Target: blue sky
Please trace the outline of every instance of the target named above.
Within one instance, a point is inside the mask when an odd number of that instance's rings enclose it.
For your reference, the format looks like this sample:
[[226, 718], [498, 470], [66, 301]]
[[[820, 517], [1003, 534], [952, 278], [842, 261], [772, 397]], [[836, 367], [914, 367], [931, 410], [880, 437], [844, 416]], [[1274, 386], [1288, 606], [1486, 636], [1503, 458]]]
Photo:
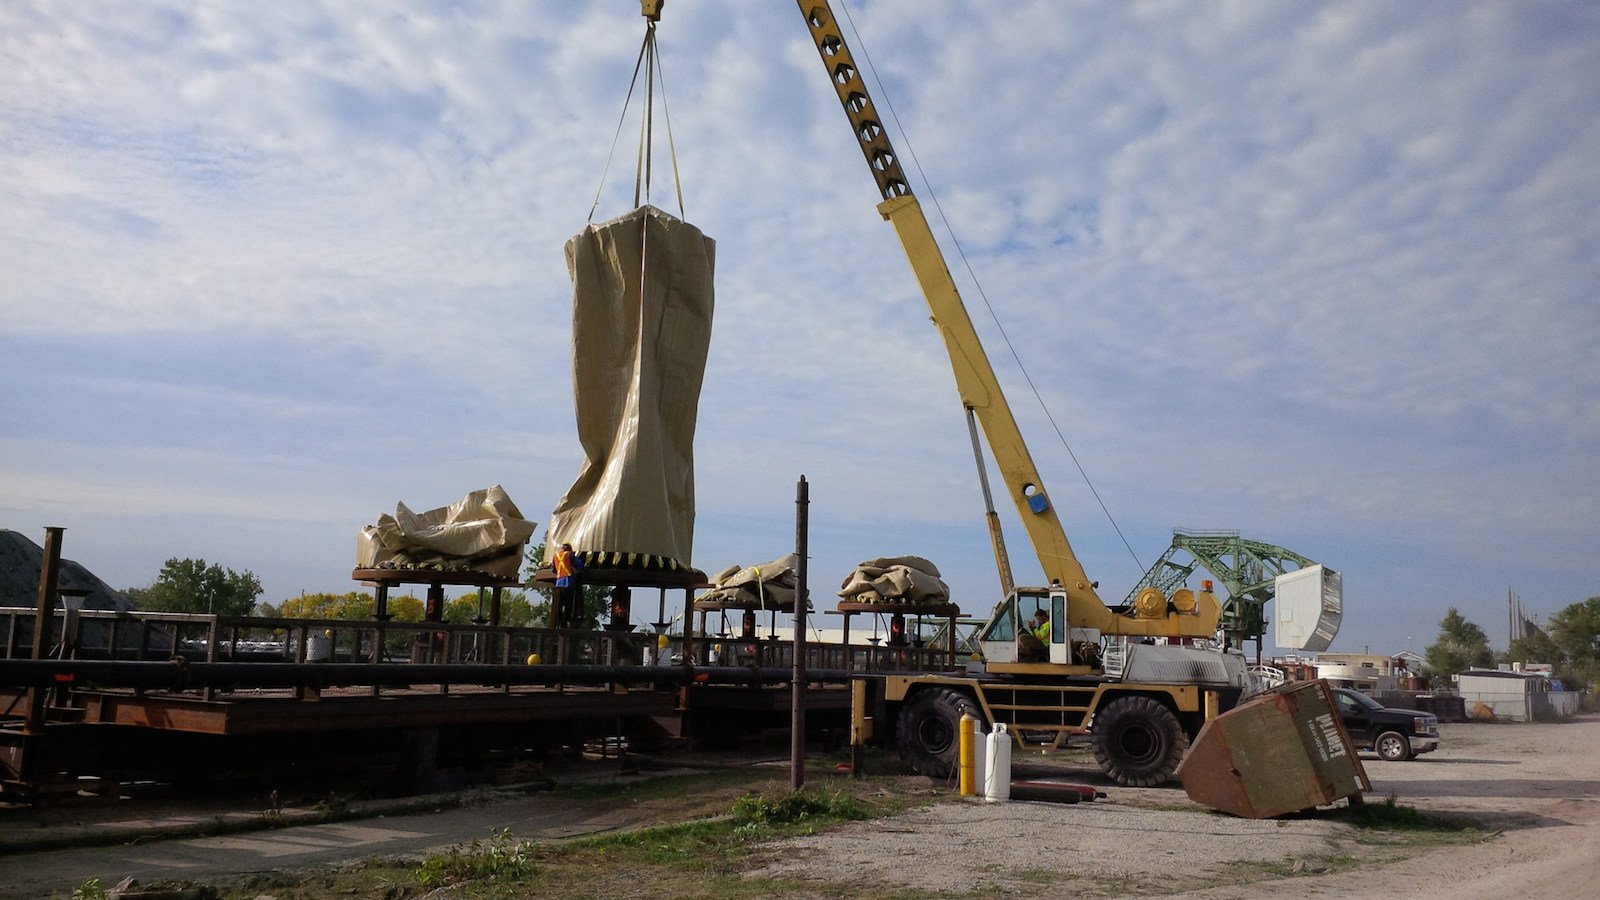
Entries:
[[[1228, 529], [1294, 549], [1344, 572], [1347, 614], [1336, 649], [1386, 652], [1428, 644], [1450, 605], [1503, 641], [1507, 589], [1541, 616], [1600, 592], [1593, 561], [1600, 544], [1600, 223], [1600, 9], [1589, 3], [1150, 4], [877, 0], [849, 6], [891, 104], [967, 259], [1048, 406], [1139, 558], [1123, 548], [1011, 361], [947, 233], [940, 236], [1081, 558], [1114, 600], [1166, 549], [1173, 528]], [[497, 482], [541, 525], [578, 470], [568, 358], [570, 291], [561, 246], [589, 217], [643, 29], [633, 0], [579, 4], [287, 3], [4, 4], [0, 22], [0, 524], [40, 539], [45, 525], [67, 526], [65, 552], [119, 588], [151, 583], [165, 558], [190, 555], [259, 574], [273, 603], [304, 591], [347, 591], [357, 531], [400, 500], [420, 511]], [[986, 612], [996, 591], [967, 439], [946, 358], [796, 9], [786, 3], [673, 0], [658, 32], [688, 219], [718, 240], [717, 312], [698, 431], [698, 567], [766, 561], [792, 547], [795, 478], [812, 480], [812, 570], [820, 594], [863, 558], [915, 552], [939, 562], [964, 610]], [[629, 209], [635, 126], [630, 118], [595, 218]], [[1012, 551], [1028, 581], [1023, 533], [1009, 516]], [[652, 199], [677, 211], [664, 165]]]

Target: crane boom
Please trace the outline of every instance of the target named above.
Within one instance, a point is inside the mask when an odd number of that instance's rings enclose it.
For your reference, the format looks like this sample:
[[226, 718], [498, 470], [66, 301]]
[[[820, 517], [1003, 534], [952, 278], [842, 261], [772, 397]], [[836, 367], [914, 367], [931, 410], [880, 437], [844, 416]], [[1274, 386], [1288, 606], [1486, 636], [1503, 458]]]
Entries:
[[883, 198], [877, 210], [895, 229], [948, 352], [963, 405], [977, 416], [1001, 477], [1003, 488], [1017, 509], [1046, 577], [1060, 584], [1067, 597], [1067, 618], [1073, 627], [1098, 629], [1105, 634], [1211, 638], [1218, 621], [1214, 600], [1191, 611], [1175, 611], [1162, 599], [1158, 607], [1138, 603], [1144, 612], [1136, 617], [1116, 614], [1101, 600], [1073, 551], [1018, 426], [921, 207], [906, 180], [893, 147], [826, 0], [796, 0]]

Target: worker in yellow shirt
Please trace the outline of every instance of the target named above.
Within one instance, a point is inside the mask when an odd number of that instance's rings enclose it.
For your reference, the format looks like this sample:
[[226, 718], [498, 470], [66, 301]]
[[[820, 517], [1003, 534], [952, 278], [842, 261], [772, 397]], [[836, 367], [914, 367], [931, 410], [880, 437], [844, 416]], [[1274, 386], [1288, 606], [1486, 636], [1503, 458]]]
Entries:
[[1030, 622], [1030, 631], [1043, 643], [1049, 643], [1051, 631], [1048, 612], [1041, 607]]

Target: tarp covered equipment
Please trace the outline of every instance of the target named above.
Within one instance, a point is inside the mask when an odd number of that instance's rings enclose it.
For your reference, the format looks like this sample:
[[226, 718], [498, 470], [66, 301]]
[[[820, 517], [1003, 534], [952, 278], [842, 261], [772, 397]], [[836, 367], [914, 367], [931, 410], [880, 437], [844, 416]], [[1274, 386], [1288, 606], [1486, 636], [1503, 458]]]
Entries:
[[791, 553], [764, 564], [746, 567], [731, 566], [711, 577], [711, 589], [696, 599], [695, 605], [700, 608], [745, 607], [787, 612], [794, 612], [798, 581], [795, 555]]
[[514, 578], [520, 571], [525, 546], [535, 530], [535, 523], [525, 519], [501, 486], [473, 491], [457, 503], [418, 514], [399, 501], [394, 515], [380, 515], [376, 524], [363, 527], [358, 539], [356, 568], [418, 568], [471, 571]]
[[916, 556], [901, 556], [872, 559], [860, 563], [842, 583], [838, 596], [852, 602], [863, 603], [883, 602], [888, 603], [939, 603], [949, 600], [949, 590], [933, 562]]
[[574, 287], [573, 326], [573, 366], [577, 432], [585, 456], [579, 475], [552, 513], [548, 536], [551, 546], [569, 542], [576, 551], [643, 555], [656, 567], [673, 568], [690, 564], [694, 521], [693, 437], [711, 330], [715, 242], [693, 226], [650, 205], [584, 230], [567, 242], [566, 255]]

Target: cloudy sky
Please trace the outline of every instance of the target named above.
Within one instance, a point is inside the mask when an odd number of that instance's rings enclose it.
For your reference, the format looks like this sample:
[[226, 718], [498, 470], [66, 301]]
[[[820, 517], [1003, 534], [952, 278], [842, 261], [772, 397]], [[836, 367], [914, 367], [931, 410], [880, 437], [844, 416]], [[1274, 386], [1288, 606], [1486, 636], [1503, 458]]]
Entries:
[[[1116, 600], [1169, 545], [1173, 528], [1224, 529], [1291, 548], [1343, 572], [1347, 613], [1336, 649], [1387, 652], [1429, 644], [1447, 607], [1458, 606], [1503, 646], [1507, 590], [1540, 615], [1600, 592], [1600, 364], [1600, 8], [1591, 3], [1102, 3], [855, 0], [848, 9], [904, 133], [895, 138], [954, 232], [935, 224], [1078, 552], [1108, 598]], [[285, 3], [0, 4], [0, 524], [41, 540], [45, 525], [66, 526], [65, 552], [117, 587], [149, 585], [167, 557], [197, 557], [259, 574], [273, 603], [303, 591], [348, 591], [357, 531], [399, 501], [421, 511], [497, 482], [541, 525], [578, 470], [569, 362], [571, 294], [561, 249], [600, 197], [596, 221], [631, 209], [637, 120], [630, 112], [610, 175], [601, 180], [644, 29], [635, 2]], [[686, 217], [718, 240], [716, 317], [697, 439], [699, 514], [694, 564], [708, 570], [769, 559], [792, 547], [795, 479], [812, 481], [812, 573], [825, 589], [864, 557], [915, 552], [939, 562], [964, 610], [986, 612], [996, 591], [970, 449], [945, 355], [798, 12], [790, 3], [672, 0], [658, 32]], [[1010, 356], [984, 298], [1133, 552], [1126, 549]], [[666, 159], [659, 159], [652, 201], [677, 213]], [[1009, 533], [1021, 581], [1037, 577], [1013, 515]]]

